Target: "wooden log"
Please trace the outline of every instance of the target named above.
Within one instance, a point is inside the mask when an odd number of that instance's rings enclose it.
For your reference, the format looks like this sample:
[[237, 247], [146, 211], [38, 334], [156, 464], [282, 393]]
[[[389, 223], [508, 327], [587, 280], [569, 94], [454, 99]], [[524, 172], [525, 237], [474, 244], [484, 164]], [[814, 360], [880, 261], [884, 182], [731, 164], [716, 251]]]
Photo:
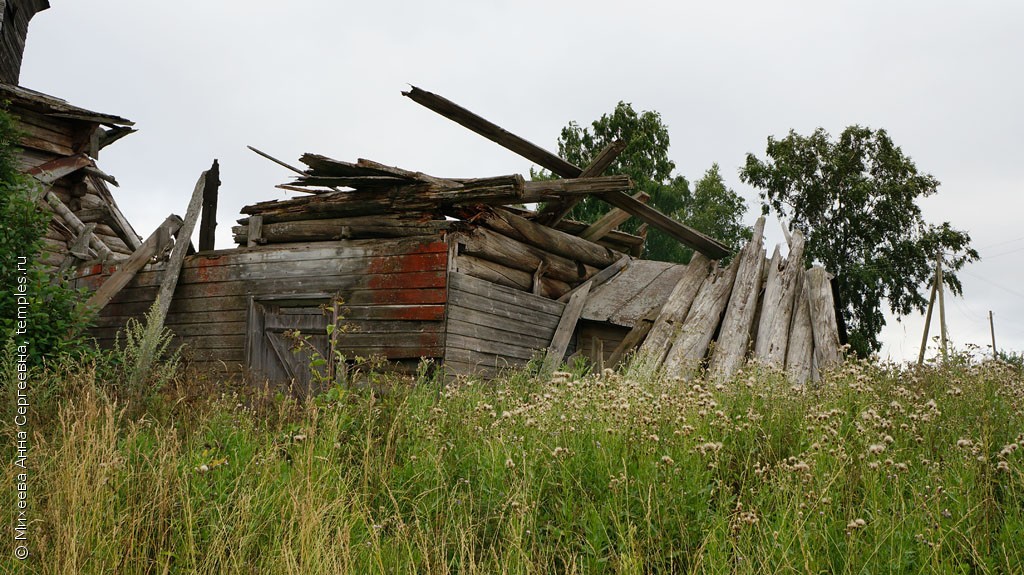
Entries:
[[175, 215], [170, 215], [128, 259], [121, 264], [118, 268], [89, 299], [86, 303], [87, 308], [97, 311], [103, 309], [136, 275], [154, 257], [163, 253], [171, 243], [171, 236], [179, 231], [182, 225], [182, 219]]
[[583, 288], [572, 295], [566, 305], [542, 364], [541, 374], [550, 374], [560, 365], [567, 349], [590, 291], [590, 282], [584, 284]]
[[[512, 268], [490, 261], [461, 253], [454, 260], [453, 271], [489, 281], [493, 283], [533, 293], [533, 277], [530, 273]], [[571, 287], [568, 283], [542, 275], [538, 279], [539, 295], [552, 299], [556, 299], [569, 291]]]
[[811, 379], [814, 359], [814, 342], [808, 291], [808, 284], [806, 280], [806, 272], [801, 270], [795, 277], [795, 298], [789, 337], [786, 353], [785, 367], [791, 381], [800, 385], [806, 384]]
[[[596, 241], [604, 237], [619, 226], [626, 222], [632, 216], [627, 212], [619, 208], [614, 208], [597, 221], [585, 229], [578, 237], [591, 241]], [[649, 200], [649, 195], [644, 192], [639, 192], [632, 197], [646, 204]]]
[[491, 261], [532, 274], [543, 261], [547, 265], [547, 276], [572, 284], [576, 284], [587, 279], [598, 272], [596, 268], [575, 262], [508, 237], [483, 227], [479, 227], [459, 236], [458, 243], [463, 246], [462, 253]]
[[679, 333], [675, 338], [663, 361], [662, 370], [666, 376], [688, 378], [698, 372], [702, 359], [706, 356], [712, 339], [721, 321], [734, 286], [739, 265], [735, 259], [729, 266], [723, 269], [716, 267], [702, 284]]
[[550, 152], [515, 135], [443, 97], [413, 86], [409, 91], [402, 92], [403, 95], [441, 115], [483, 136], [564, 178], [575, 178], [580, 176], [582, 170]]
[[364, 168], [369, 168], [398, 177], [429, 183], [448, 188], [457, 188], [462, 186], [459, 183], [449, 179], [439, 178], [422, 173], [402, 169], [397, 167], [389, 166], [369, 160], [361, 158], [357, 160], [356, 166]]
[[716, 240], [690, 227], [676, 221], [657, 210], [620, 191], [600, 194], [600, 198], [610, 204], [623, 210], [666, 233], [677, 240], [712, 259], [722, 259], [730, 254], [728, 247]]
[[[77, 235], [81, 233], [86, 226], [52, 191], [45, 192], [45, 200], [48, 204], [66, 223]], [[112, 259], [113, 255], [109, 247], [98, 238], [95, 233], [89, 234], [89, 244], [96, 252], [101, 261]]]
[[[367, 216], [347, 218], [335, 218], [319, 220], [305, 220], [264, 224], [260, 235], [268, 244], [365, 238], [384, 238], [432, 235], [451, 228], [452, 222], [442, 220], [416, 219], [396, 215]], [[240, 245], [246, 245], [248, 240], [248, 226], [234, 226], [232, 230], [235, 241]]]
[[219, 179], [219, 164], [215, 158], [211, 167], [207, 172], [207, 180], [204, 187], [204, 195], [202, 207], [199, 243], [199, 251], [215, 250], [215, 232], [217, 224], [216, 218], [219, 187], [221, 183]]
[[525, 219], [499, 208], [478, 211], [472, 218], [473, 223], [480, 223], [502, 234], [554, 254], [600, 268], [605, 268], [618, 260], [621, 255], [594, 243]]
[[[586, 178], [600, 176], [626, 148], [626, 142], [622, 140], [616, 140], [605, 147], [580, 174], [579, 178]], [[571, 210], [580, 202], [583, 198], [568, 198], [558, 202], [551, 202], [541, 210], [539, 218], [545, 225], [553, 226], [566, 217]]]
[[708, 276], [711, 268], [711, 261], [700, 253], [693, 256], [682, 277], [673, 289], [652, 325], [646, 339], [639, 351], [652, 369], [660, 366], [679, 333], [701, 286]]
[[797, 291], [803, 285], [798, 279], [804, 274], [804, 265], [803, 258], [805, 243], [802, 233], [798, 230], [791, 237], [789, 254], [784, 262], [778, 256], [779, 252], [777, 247], [769, 268], [769, 274], [766, 284], [755, 347], [755, 355], [761, 362], [781, 369], [785, 367], [794, 307]]
[[820, 372], [833, 367], [842, 361], [834, 303], [830, 280], [828, 272], [822, 266], [813, 266], [807, 273], [806, 278], [811, 321], [814, 340], [814, 348], [815, 362]]
[[[594, 289], [610, 280], [629, 264], [632, 259], [630, 256], [623, 256], [611, 265], [603, 269], [589, 278], [590, 287], [587, 289]], [[575, 291], [582, 289], [582, 285], [577, 287], [558, 298], [558, 301], [565, 302], [572, 296]]]
[[722, 381], [730, 379], [743, 363], [749, 350], [751, 328], [757, 309], [758, 299], [762, 282], [762, 271], [765, 259], [763, 244], [763, 234], [765, 219], [761, 216], [755, 225], [752, 239], [741, 251], [737, 258], [738, 263], [735, 282], [714, 352], [710, 360], [709, 371], [713, 379]]

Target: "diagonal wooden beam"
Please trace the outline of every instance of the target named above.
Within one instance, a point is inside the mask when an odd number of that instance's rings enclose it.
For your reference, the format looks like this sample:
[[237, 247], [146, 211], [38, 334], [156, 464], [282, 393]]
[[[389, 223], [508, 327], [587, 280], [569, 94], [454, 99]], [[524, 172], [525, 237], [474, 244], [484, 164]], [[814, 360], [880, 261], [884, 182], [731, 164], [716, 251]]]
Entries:
[[556, 155], [510, 132], [441, 96], [413, 86], [411, 90], [402, 92], [403, 95], [445, 117], [485, 137], [564, 178], [577, 178], [583, 173], [582, 169], [568, 162]]
[[710, 258], [716, 260], [728, 256], [730, 252], [727, 246], [697, 230], [676, 221], [657, 210], [622, 192], [614, 192], [598, 195], [602, 200], [630, 214], [665, 232], [677, 240]]
[[[610, 166], [626, 147], [626, 143], [622, 140], [616, 140], [606, 146], [580, 174], [579, 178], [587, 178], [600, 176]], [[538, 218], [541, 223], [549, 226], [553, 226], [566, 217], [569, 213], [584, 198], [567, 198], [561, 201], [549, 203], [540, 211]]]
[[[626, 221], [632, 216], [627, 212], [618, 208], [614, 208], [597, 221], [589, 226], [580, 233], [579, 237], [593, 242], [597, 242]], [[646, 204], [649, 200], [649, 195], [644, 192], [639, 192], [633, 195], [634, 198]]]
[[170, 215], [130, 257], [121, 264], [118, 268], [87, 301], [86, 306], [95, 311], [103, 309], [136, 275], [153, 257], [163, 253], [172, 242], [171, 236], [177, 232], [182, 224], [182, 219], [175, 215]]

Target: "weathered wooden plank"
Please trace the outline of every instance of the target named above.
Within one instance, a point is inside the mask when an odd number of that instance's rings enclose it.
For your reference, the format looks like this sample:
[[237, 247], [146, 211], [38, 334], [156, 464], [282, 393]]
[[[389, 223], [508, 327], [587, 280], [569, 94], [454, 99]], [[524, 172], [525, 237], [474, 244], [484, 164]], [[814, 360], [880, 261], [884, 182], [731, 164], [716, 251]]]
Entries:
[[806, 272], [806, 278], [811, 321], [814, 340], [815, 362], [821, 372], [839, 364], [842, 360], [833, 296], [828, 272], [822, 266], [815, 266]]
[[140, 248], [119, 267], [118, 271], [111, 275], [86, 303], [87, 307], [93, 310], [103, 309], [117, 293], [121, 291], [152, 258], [164, 252], [171, 244], [171, 238], [181, 227], [183, 223], [181, 218], [171, 214], [143, 244]]
[[498, 263], [511, 268], [531, 273], [544, 263], [547, 276], [572, 284], [579, 283], [597, 273], [598, 269], [551, 253], [485, 228], [480, 227], [459, 234], [456, 241], [463, 247], [460, 252]]
[[528, 360], [532, 358], [536, 354], [537, 350], [512, 344], [507, 342], [499, 342], [487, 340], [481, 340], [452, 333], [447, 333], [445, 340], [445, 344], [447, 349], [455, 348], [476, 351], [482, 353], [491, 354], [504, 357]]
[[789, 253], [785, 261], [773, 255], [766, 284], [755, 348], [755, 357], [764, 364], [775, 366], [781, 369], [785, 367], [796, 292], [801, 285], [798, 279], [804, 272], [803, 257], [805, 242], [801, 231], [795, 231], [791, 238]]
[[511, 310], [493, 307], [489, 310], [481, 310], [454, 303], [449, 303], [447, 317], [449, 322], [458, 321], [514, 333], [526, 334], [544, 341], [540, 347], [546, 348], [554, 334], [558, 318], [541, 314], [513, 314], [517, 317], [509, 317]]
[[663, 372], [670, 377], [689, 377], [696, 373], [702, 360], [707, 353], [711, 341], [718, 328], [732, 292], [737, 273], [738, 263], [735, 259], [726, 269], [717, 268], [706, 278], [692, 304], [682, 327], [664, 358]]
[[471, 221], [482, 224], [506, 236], [534, 246], [548, 252], [559, 255], [571, 260], [584, 263], [599, 268], [607, 267], [619, 259], [621, 255], [594, 243], [531, 221], [499, 208], [478, 210], [472, 216]]
[[536, 336], [538, 331], [535, 326], [529, 331], [518, 332], [507, 329], [501, 329], [478, 323], [461, 320], [450, 314], [447, 323], [447, 332], [449, 336], [453, 334], [481, 341], [489, 341], [534, 350], [542, 350], [546, 348], [551, 339]]
[[[63, 202], [58, 197], [55, 193], [49, 191], [45, 193], [45, 200], [49, 206], [53, 209], [76, 234], [81, 233], [85, 226]], [[109, 247], [105, 244], [93, 233], [90, 237], [90, 246], [97, 252], [98, 256], [101, 261], [112, 259], [113, 255]]]
[[813, 331], [810, 315], [810, 308], [806, 272], [796, 273], [794, 305], [786, 354], [785, 368], [791, 380], [796, 383], [802, 385], [811, 380], [813, 375], [814, 347]]
[[[626, 147], [626, 142], [622, 140], [617, 140], [606, 145], [582, 172], [578, 177], [587, 178], [599, 176], [613, 163]], [[540, 215], [540, 221], [549, 226], [555, 225], [561, 220], [565, 218], [568, 214], [583, 198], [573, 197], [557, 202], [551, 202], [542, 209]]]
[[58, 158], [35, 167], [27, 171], [28, 175], [32, 176], [43, 184], [51, 184], [61, 178], [93, 164], [92, 160], [84, 154], [78, 154], [71, 156]]
[[[308, 220], [263, 224], [261, 236], [268, 243], [300, 242], [323, 240], [342, 240], [363, 238], [424, 236], [435, 235], [452, 227], [451, 221], [430, 219], [428, 215], [416, 215], [412, 217], [397, 217], [405, 214], [389, 214], [386, 215]], [[241, 245], [246, 243], [249, 235], [247, 226], [236, 226], [232, 228], [235, 241]]]
[[[648, 337], [657, 317], [662, 310], [658, 305], [650, 309], [647, 314], [634, 323], [633, 327], [618, 341], [614, 345], [609, 347], [612, 351], [606, 359], [609, 366], [614, 367], [623, 361], [629, 353], [638, 348]], [[613, 326], [619, 330], [625, 329], [618, 326]], [[662, 355], [657, 359], [660, 365]]]
[[561, 316], [565, 304], [505, 287], [492, 284], [488, 282], [460, 274], [449, 274], [449, 288], [454, 291], [458, 291], [470, 296], [478, 296], [494, 302], [510, 304], [515, 309], [555, 316], [555, 324]]
[[599, 195], [601, 199], [614, 206], [623, 210], [666, 233], [682, 243], [707, 256], [712, 259], [719, 259], [727, 256], [731, 253], [726, 245], [690, 227], [676, 221], [652, 207], [622, 192], [613, 192]]
[[648, 328], [649, 332], [639, 351], [650, 363], [652, 367], [659, 367], [681, 330], [692, 305], [696, 298], [699, 290], [711, 271], [712, 262], [704, 255], [697, 253], [693, 257], [663, 305], [659, 309], [659, 314]]
[[762, 281], [762, 272], [765, 260], [763, 244], [764, 217], [760, 217], [754, 227], [753, 236], [749, 243], [743, 248], [737, 258], [738, 265], [735, 282], [715, 349], [710, 361], [709, 372], [716, 381], [723, 381], [731, 378], [741, 366], [745, 359], [750, 346], [750, 333], [756, 312]]
[[[605, 322], [610, 320], [615, 313], [633, 299], [641, 296], [658, 277], [675, 267], [672, 263], [647, 260], [632, 260], [613, 278], [593, 291], [583, 312], [583, 319]], [[648, 302], [640, 314], [646, 312], [655, 303], [661, 303], [668, 291], [656, 302]], [[673, 272], [678, 276], [682, 274], [684, 268], [681, 267]]]
[[[452, 271], [471, 276], [501, 285], [533, 293], [534, 276], [529, 273], [476, 257], [463, 254], [454, 258]], [[571, 289], [568, 283], [548, 277], [541, 277], [539, 280], [541, 296], [551, 299], [556, 299]]]
[[553, 372], [561, 363], [571, 340], [590, 291], [590, 285], [585, 283], [583, 288], [573, 294], [566, 305], [546, 354], [542, 369], [544, 373]]
[[552, 153], [515, 135], [443, 97], [413, 86], [409, 91], [402, 92], [403, 95], [445, 117], [471, 130], [565, 178], [576, 178], [582, 173], [581, 169], [569, 163]]
[[[624, 255], [614, 263], [591, 276], [588, 280], [591, 286], [591, 289], [595, 289], [610, 281], [614, 278], [633, 261], [630, 256]], [[581, 285], [557, 298], [559, 302], [567, 302], [574, 292], [583, 288]]]

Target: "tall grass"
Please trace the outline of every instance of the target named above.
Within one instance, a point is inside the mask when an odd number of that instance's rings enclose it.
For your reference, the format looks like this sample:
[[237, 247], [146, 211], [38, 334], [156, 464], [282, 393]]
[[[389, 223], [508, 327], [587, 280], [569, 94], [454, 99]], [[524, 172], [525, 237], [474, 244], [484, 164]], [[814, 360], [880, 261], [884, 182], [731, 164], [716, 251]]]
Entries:
[[[301, 405], [281, 397], [215, 394], [200, 400], [188, 386], [168, 387], [153, 409], [140, 413], [127, 407], [87, 363], [43, 376], [64, 381], [58, 407], [33, 422], [31, 559], [23, 565], [8, 555], [0, 559], [0, 571], [59, 573], [1016, 573], [1024, 571], [1024, 381], [1002, 365], [961, 363], [916, 370], [851, 363], [814, 388], [793, 388], [776, 373], [752, 367], [726, 386], [654, 378], [637, 382], [608, 371], [598, 377], [559, 373], [544, 382], [519, 373], [489, 384], [391, 381], [387, 393], [340, 390]], [[13, 476], [11, 438], [3, 437], [5, 477]], [[4, 505], [3, 519], [12, 525], [11, 505]]]

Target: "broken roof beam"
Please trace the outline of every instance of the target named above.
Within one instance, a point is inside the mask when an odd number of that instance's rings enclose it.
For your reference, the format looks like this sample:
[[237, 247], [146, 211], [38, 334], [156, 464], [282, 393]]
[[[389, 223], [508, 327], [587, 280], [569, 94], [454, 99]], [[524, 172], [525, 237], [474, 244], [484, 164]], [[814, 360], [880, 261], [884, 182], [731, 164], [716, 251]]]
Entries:
[[730, 254], [729, 248], [720, 242], [690, 227], [676, 221], [657, 210], [622, 192], [613, 192], [600, 195], [601, 199], [615, 207], [620, 209], [663, 231], [682, 243], [715, 260], [723, 258]]
[[[605, 147], [583, 171], [579, 177], [588, 178], [600, 176], [618, 157], [626, 147], [626, 143], [622, 140], [616, 140]], [[558, 202], [551, 202], [542, 209], [539, 215], [539, 221], [549, 226], [555, 225], [569, 214], [573, 208], [581, 202], [583, 198], [567, 198]]]
[[423, 106], [485, 137], [564, 178], [577, 178], [582, 174], [583, 170], [552, 153], [512, 133], [443, 97], [425, 90], [412, 86], [409, 91], [403, 91], [402, 94]]
[[[444, 98], [435, 94], [413, 87], [411, 91], [402, 93], [424, 106], [466, 127], [517, 153], [564, 178], [579, 178], [585, 171], [559, 157], [521, 138]], [[660, 229], [679, 241], [713, 259], [720, 259], [731, 253], [726, 246], [694, 229], [677, 222], [654, 208], [647, 206], [620, 191], [601, 195], [601, 199]]]

